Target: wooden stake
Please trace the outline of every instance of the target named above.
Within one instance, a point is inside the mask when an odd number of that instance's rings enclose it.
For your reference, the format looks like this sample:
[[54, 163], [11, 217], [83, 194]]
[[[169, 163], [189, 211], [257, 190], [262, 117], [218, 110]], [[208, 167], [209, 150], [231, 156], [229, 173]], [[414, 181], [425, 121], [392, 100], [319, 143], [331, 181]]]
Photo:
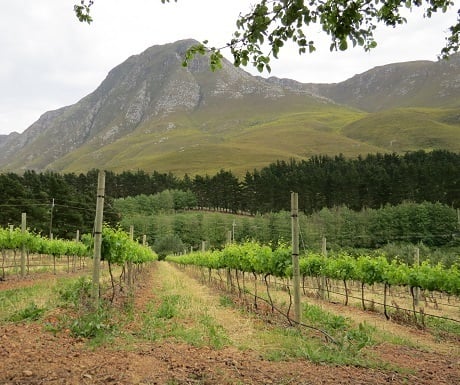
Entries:
[[227, 231], [227, 244], [233, 243], [232, 242], [232, 231], [230, 230], [231, 231]]
[[294, 308], [294, 322], [300, 323], [301, 318], [300, 303], [300, 281], [299, 258], [299, 233], [298, 210], [298, 194], [293, 192], [291, 194], [291, 216], [292, 238], [292, 253], [293, 275]]
[[[74, 255], [72, 258], [72, 272], [75, 272], [76, 270], [77, 259], [77, 255]], [[80, 232], [78, 229], [76, 232], [75, 242], [78, 243], [79, 243], [80, 237]]]
[[[132, 261], [130, 258], [127, 262], [127, 271], [128, 289], [130, 290], [132, 289], [133, 279], [133, 274]], [[130, 225], [130, 240], [133, 241], [134, 237], [134, 226], [132, 225]]]
[[[326, 299], [326, 278], [324, 274], [321, 274], [320, 283], [320, 296], [322, 299]], [[321, 253], [324, 259], [326, 259], [327, 255], [327, 241], [325, 236], [323, 236], [322, 239], [322, 251]]]
[[[420, 265], [420, 261], [419, 257], [420, 255], [420, 251], [419, 247], [417, 247], [415, 248], [414, 259], [414, 266], [418, 267]], [[417, 306], [419, 305], [420, 289], [421, 288], [417, 287], [415, 288], [414, 289], [414, 305]]]
[[101, 247], [102, 241], [103, 212], [104, 205], [105, 191], [105, 171], [99, 171], [98, 178], [97, 196], [96, 209], [95, 224], [94, 233], [94, 247], [93, 270], [93, 281], [92, 294], [95, 308], [98, 308], [99, 304], [99, 300], [100, 282], [99, 283], [100, 275]]
[[[26, 273], [26, 254], [25, 243], [23, 243], [21, 249], [21, 277], [25, 277]], [[26, 213], [22, 213], [21, 220], [21, 233], [24, 235], [26, 231]]]

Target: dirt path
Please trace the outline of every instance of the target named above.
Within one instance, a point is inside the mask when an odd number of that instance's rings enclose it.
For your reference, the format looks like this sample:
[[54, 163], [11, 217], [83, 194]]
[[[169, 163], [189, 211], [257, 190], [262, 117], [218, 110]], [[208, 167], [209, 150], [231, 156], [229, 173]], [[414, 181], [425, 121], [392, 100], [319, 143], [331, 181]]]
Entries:
[[155, 286], [161, 285], [163, 288], [168, 290], [169, 294], [180, 294], [186, 292], [194, 296], [188, 299], [193, 303], [193, 307], [196, 312], [202, 312], [207, 314], [215, 320], [218, 324], [224, 328], [226, 335], [230, 340], [231, 344], [239, 348], [247, 347], [249, 341], [253, 347], [257, 345], [257, 341], [252, 340], [257, 330], [256, 324], [261, 322], [247, 314], [243, 315], [239, 310], [227, 307], [220, 306], [220, 295], [210, 288], [200, 283], [173, 265], [165, 263], [160, 263], [156, 272], [156, 277], [161, 277], [161, 280], [154, 277], [153, 280]]
[[[261, 358], [260, 351], [267, 346], [254, 339], [263, 332], [264, 325], [255, 317], [230, 307], [221, 305], [221, 296], [174, 267], [165, 263], [157, 263], [143, 278], [137, 290], [134, 308], [134, 318], [123, 333], [109, 346], [90, 348], [85, 340], [71, 337], [66, 330], [55, 335], [44, 329], [47, 319], [31, 323], [5, 324], [0, 326], [0, 385], [33, 384], [121, 384], [125, 385], [170, 384], [212, 384], [296, 384], [300, 385], [375, 384], [460, 385], [460, 356], [439, 352], [422, 351], [412, 348], [387, 344], [372, 348], [369, 353], [379, 355], [389, 362], [411, 370], [404, 373], [388, 370], [366, 369], [349, 366], [316, 365], [304, 359], [273, 362]], [[181, 303], [181, 309], [186, 318], [176, 321], [193, 328], [193, 311], [206, 315], [216, 325], [222, 328], [229, 341], [221, 349], [205, 345], [195, 346], [169, 338], [154, 340], [143, 339], [138, 336], [142, 322], [166, 297], [171, 298], [180, 294], [188, 303]], [[252, 345], [255, 349], [245, 349]]]

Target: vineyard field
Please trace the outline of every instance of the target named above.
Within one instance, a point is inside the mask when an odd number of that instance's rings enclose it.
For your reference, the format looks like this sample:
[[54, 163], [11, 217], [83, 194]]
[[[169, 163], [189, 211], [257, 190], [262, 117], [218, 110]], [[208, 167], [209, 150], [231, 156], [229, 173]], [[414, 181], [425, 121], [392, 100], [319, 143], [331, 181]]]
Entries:
[[[383, 312], [387, 318], [391, 318], [391, 309], [395, 309], [399, 318], [402, 314], [406, 319], [408, 312], [412, 312], [414, 324], [423, 324], [426, 313], [425, 308], [431, 307], [433, 317], [445, 317], [460, 323], [458, 312], [458, 296], [460, 292], [460, 269], [456, 266], [446, 269], [439, 264], [433, 266], [426, 262], [419, 265], [409, 266], [396, 260], [389, 261], [383, 256], [369, 256], [365, 255], [353, 257], [344, 252], [327, 258], [314, 253], [301, 256], [299, 264], [305, 294], [305, 281], [310, 280], [321, 292], [321, 296], [342, 295], [344, 303], [348, 304], [350, 298], [356, 299], [361, 298], [362, 309], [376, 308], [376, 304], [383, 307]], [[234, 272], [239, 291], [242, 291], [238, 278], [240, 274], [244, 276], [264, 277], [267, 293], [270, 301], [268, 278], [272, 277], [286, 281], [286, 289], [290, 287], [289, 279], [292, 275], [291, 250], [285, 246], [280, 246], [273, 250], [269, 247], [250, 242], [245, 244], [229, 244], [221, 251], [195, 253], [179, 256], [169, 256], [167, 260], [184, 265], [197, 266], [208, 270], [210, 275], [212, 270], [218, 271], [227, 271], [227, 283], [232, 285], [230, 272]], [[443, 301], [448, 302], [443, 304], [455, 318], [442, 315], [439, 308]], [[403, 301], [400, 295], [397, 299], [393, 294], [405, 291], [410, 293], [411, 300], [407, 297]], [[336, 288], [338, 281], [343, 284], [338, 292], [330, 289], [333, 282]], [[352, 287], [359, 286], [360, 293], [353, 292]], [[376, 290], [380, 290], [380, 297], [376, 298]], [[419, 306], [421, 300], [426, 307]], [[401, 307], [402, 300], [405, 307]]]
[[[439, 265], [408, 266], [381, 256], [320, 255], [308, 254], [301, 257], [301, 325], [292, 322], [292, 282], [291, 251], [284, 244], [274, 249], [254, 243], [230, 244], [222, 250], [167, 257], [167, 261], [155, 261], [156, 256], [119, 229], [103, 228], [100, 298], [102, 305], [94, 309], [89, 271], [71, 263], [80, 259], [61, 255], [28, 254], [33, 263], [65, 262], [55, 273], [29, 274], [23, 280], [16, 274], [7, 274], [4, 281], [0, 281], [0, 363], [0, 383], [57, 384], [219, 384], [291, 384], [306, 385], [359, 384], [382, 385], [387, 384], [452, 385], [460, 378], [460, 302], [458, 296], [458, 268], [446, 269]], [[11, 264], [17, 260], [19, 247], [1, 251], [5, 262]], [[90, 267], [92, 258], [82, 257], [82, 263]], [[134, 281], [128, 280], [130, 262]], [[416, 305], [414, 288], [420, 289]]]
[[[458, 359], [459, 347], [458, 341], [440, 340], [425, 331], [389, 322], [376, 313], [322, 301], [320, 306], [316, 306], [318, 299], [308, 298], [310, 312], [320, 307], [323, 326], [328, 322], [339, 335], [347, 330], [357, 335], [369, 335], [371, 340], [367, 346], [357, 352], [344, 352], [314, 333], [296, 331], [272, 315], [260, 315], [244, 311], [238, 303], [236, 294], [234, 305], [228, 292], [208, 283], [208, 275], [193, 267], [183, 270], [170, 263], [154, 262], [142, 275], [138, 283], [134, 302], [127, 313], [119, 312], [111, 313], [111, 318], [117, 327], [105, 342], [88, 345], [91, 340], [73, 336], [70, 330], [57, 328], [60, 318], [69, 311], [48, 303], [44, 313], [35, 320], [0, 323], [1, 346], [0, 357], [4, 369], [0, 371], [0, 383], [57, 384], [155, 384], [272, 384], [277, 385], [290, 384], [305, 385], [359, 384], [382, 385], [386, 384], [453, 385], [460, 374]], [[273, 296], [280, 304], [286, 297], [285, 290], [273, 290]], [[0, 282], [0, 294], [8, 292], [9, 281]], [[29, 284], [27, 290], [28, 300], [34, 299], [36, 295]], [[49, 300], [54, 300], [57, 290], [50, 288]], [[15, 294], [24, 290], [15, 283]], [[360, 330], [358, 324], [370, 325]], [[41, 280], [33, 282], [38, 288]]]
[[[31, 274], [51, 272], [55, 273], [62, 272], [73, 273], [87, 268], [92, 262], [87, 257], [77, 256], [54, 256], [46, 254], [27, 254], [25, 263], [26, 274]], [[0, 268], [0, 277], [5, 280], [8, 276], [21, 274], [21, 262], [19, 253], [12, 251], [4, 251], [2, 257]]]

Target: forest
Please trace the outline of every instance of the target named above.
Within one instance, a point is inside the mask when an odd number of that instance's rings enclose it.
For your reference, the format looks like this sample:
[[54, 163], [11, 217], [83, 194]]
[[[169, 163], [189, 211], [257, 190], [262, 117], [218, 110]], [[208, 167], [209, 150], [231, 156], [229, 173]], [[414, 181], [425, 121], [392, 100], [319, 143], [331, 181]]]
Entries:
[[[167, 207], [174, 212], [193, 209], [202, 209], [256, 215], [268, 215], [289, 210], [291, 190], [299, 193], [299, 209], [306, 215], [318, 213], [325, 209], [346, 208], [349, 213], [381, 209], [409, 202], [421, 204], [425, 202], [441, 204], [444, 210], [449, 208], [448, 221], [444, 221], [445, 216], [439, 217], [439, 233], [449, 238], [455, 233], [456, 220], [455, 209], [460, 207], [460, 154], [439, 150], [430, 152], [419, 151], [403, 154], [378, 154], [350, 159], [340, 156], [317, 156], [305, 161], [276, 162], [259, 170], [248, 171], [244, 176], [238, 177], [229, 170], [222, 170], [214, 175], [177, 176], [170, 173], [147, 173], [141, 170], [120, 173], [106, 172], [106, 200], [104, 215], [105, 221], [112, 224], [122, 222], [122, 205], [115, 200], [142, 195], [150, 196], [167, 191], [174, 192], [170, 199], [173, 206]], [[71, 239], [78, 229], [81, 233], [91, 232], [95, 209], [97, 178], [98, 170], [92, 170], [84, 174], [28, 171], [21, 175], [8, 172], [0, 174], [0, 226], [19, 225], [22, 212], [26, 212], [28, 227], [38, 233]], [[381, 244], [386, 238], [369, 241], [369, 246]], [[146, 210], [154, 211], [154, 203], [150, 202]], [[392, 221], [382, 221], [379, 226], [385, 226]], [[394, 231], [382, 229], [374, 234]], [[421, 241], [416, 234], [412, 240]], [[443, 244], [449, 241], [444, 238]]]

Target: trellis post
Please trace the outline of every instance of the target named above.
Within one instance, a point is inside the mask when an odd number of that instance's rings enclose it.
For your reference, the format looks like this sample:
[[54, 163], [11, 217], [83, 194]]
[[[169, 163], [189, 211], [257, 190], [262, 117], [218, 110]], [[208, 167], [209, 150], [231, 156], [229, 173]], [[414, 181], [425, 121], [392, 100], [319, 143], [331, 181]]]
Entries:
[[21, 220], [21, 231], [23, 238], [23, 240], [21, 250], [21, 265], [20, 269], [21, 273], [21, 277], [25, 277], [26, 271], [26, 247], [24, 239], [25, 239], [24, 235], [26, 232], [26, 213], [22, 213]]
[[301, 318], [300, 313], [300, 280], [299, 257], [299, 232], [298, 209], [298, 193], [291, 192], [291, 216], [292, 238], [292, 255], [293, 277], [294, 306], [294, 322], [300, 323]]
[[100, 281], [99, 283], [100, 275], [101, 247], [102, 241], [103, 213], [104, 202], [105, 194], [105, 171], [99, 171], [98, 178], [97, 194], [96, 209], [95, 224], [94, 229], [94, 246], [92, 290], [92, 294], [95, 308], [98, 308], [99, 303]]

